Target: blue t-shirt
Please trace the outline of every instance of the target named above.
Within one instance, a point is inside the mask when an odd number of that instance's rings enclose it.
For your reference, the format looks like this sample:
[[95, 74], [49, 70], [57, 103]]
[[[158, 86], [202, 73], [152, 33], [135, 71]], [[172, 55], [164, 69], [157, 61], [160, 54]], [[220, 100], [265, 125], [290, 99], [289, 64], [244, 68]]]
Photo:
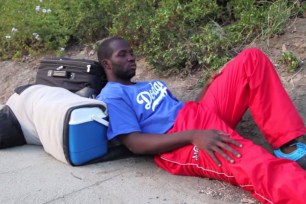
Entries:
[[138, 82], [132, 85], [124, 85], [114, 82], [108, 82], [96, 99], [104, 101], [108, 107], [109, 120], [108, 135], [108, 139], [110, 140], [115, 137], [122, 134], [127, 134], [132, 132], [153, 133], [166, 133], [173, 125], [176, 117], [180, 109], [183, 107], [184, 103], [173, 97], [170, 91], [165, 83], [161, 81], [151, 81], [147, 82]]

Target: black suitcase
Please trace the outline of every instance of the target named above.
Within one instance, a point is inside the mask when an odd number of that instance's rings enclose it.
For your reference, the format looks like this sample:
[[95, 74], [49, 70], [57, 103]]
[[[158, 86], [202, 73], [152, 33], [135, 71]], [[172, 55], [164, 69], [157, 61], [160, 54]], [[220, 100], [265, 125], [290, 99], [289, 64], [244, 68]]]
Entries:
[[46, 58], [41, 60], [38, 69], [36, 79], [36, 84], [40, 84], [57, 87], [61, 87], [67, 89], [72, 92], [85, 97], [93, 98], [98, 95], [107, 82], [107, 78], [103, 69], [99, 62], [92, 60], [79, 59], [63, 58]]

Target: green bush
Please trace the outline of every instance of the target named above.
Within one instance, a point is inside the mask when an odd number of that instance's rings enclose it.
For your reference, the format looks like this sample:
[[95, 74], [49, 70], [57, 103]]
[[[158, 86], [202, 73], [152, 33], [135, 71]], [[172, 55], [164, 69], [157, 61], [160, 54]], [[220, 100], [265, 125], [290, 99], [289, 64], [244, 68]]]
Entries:
[[[152, 1], [142, 1], [142, 3], [137, 3], [127, 6], [121, 8], [114, 19], [114, 23], [109, 32], [113, 35], [120, 35], [128, 39], [136, 44], [139, 53], [146, 56], [147, 61], [155, 67], [157, 71], [162, 72], [170, 69], [177, 72], [185, 72], [197, 67], [202, 64], [208, 61], [213, 61], [213, 59], [203, 59], [203, 53], [207, 52], [203, 46], [206, 36], [200, 36], [207, 32], [206, 24], [221, 13], [221, 9], [211, 0], [196, 0], [183, 2], [171, 0], [173, 1], [155, 1], [153, 4]], [[221, 37], [216, 33], [212, 33], [210, 37], [215, 38]], [[206, 45], [213, 50], [216, 46], [214, 45]], [[125, 23], [119, 20], [125, 18]], [[143, 9], [138, 9], [140, 4]]]
[[167, 1], [143, 1], [131, 1], [135, 4], [123, 6], [114, 17], [113, 25], [109, 30], [112, 35], [119, 35], [128, 39], [135, 44], [140, 54], [145, 55], [148, 62], [153, 65], [156, 71], [166, 73], [169, 71], [179, 73], [188, 73], [195, 69], [201, 68], [206, 69], [208, 74], [217, 69], [240, 50], [247, 43], [251, 41], [255, 38], [268, 38], [276, 34], [281, 34], [291, 16], [295, 14], [298, 6], [298, 1], [289, 1], [284, 0], [266, 1], [246, 0], [230, 0], [225, 8], [218, 6], [213, 0], [191, 0], [189, 1], [169, 0]]
[[40, 52], [49, 50], [60, 51], [66, 48], [72, 42], [90, 42], [108, 35], [107, 28], [112, 24], [112, 17], [111, 13], [116, 10], [116, 1], [102, 0], [85, 0], [81, 1], [73, 0], [38, 0], [34, 1], [14, 0], [2, 0], [0, 10], [0, 59], [16, 58], [26, 54], [35, 54]]
[[200, 69], [206, 69], [206, 77], [239, 51], [247, 43], [256, 38], [268, 38], [276, 34], [281, 34], [289, 19], [305, 11], [299, 0], [229, 0], [226, 7], [219, 6], [212, 0], [131, 0], [127, 1], [111, 0], [85, 0], [81, 1], [75, 0], [2, 0], [0, 7], [0, 59], [18, 58], [26, 54], [35, 54], [47, 51], [63, 52], [69, 45], [77, 43], [92, 43], [105, 37], [111, 35], [121, 36], [129, 40], [138, 55], [143, 55], [156, 71], [162, 73], [176, 73], [185, 74]]

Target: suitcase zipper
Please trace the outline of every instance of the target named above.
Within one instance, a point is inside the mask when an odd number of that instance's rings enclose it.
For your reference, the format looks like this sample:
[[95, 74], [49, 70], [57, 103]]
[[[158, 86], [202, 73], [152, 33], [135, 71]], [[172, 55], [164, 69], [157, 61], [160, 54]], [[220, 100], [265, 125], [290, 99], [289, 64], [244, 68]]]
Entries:
[[[60, 66], [56, 68], [54, 68], [58, 71], [65, 69], [68, 67], [72, 69], [72, 71], [74, 70], [84, 72], [81, 68], [82, 68], [84, 67], [74, 65], [64, 66], [62, 65]], [[87, 68], [85, 72], [89, 73], [91, 74], [95, 74], [95, 72], [91, 72], [92, 65], [88, 64], [87, 63], [86, 68]], [[44, 64], [48, 66], [54, 66], [58, 64], [47, 63], [49, 64], [45, 63]], [[43, 67], [40, 69], [44, 69]]]

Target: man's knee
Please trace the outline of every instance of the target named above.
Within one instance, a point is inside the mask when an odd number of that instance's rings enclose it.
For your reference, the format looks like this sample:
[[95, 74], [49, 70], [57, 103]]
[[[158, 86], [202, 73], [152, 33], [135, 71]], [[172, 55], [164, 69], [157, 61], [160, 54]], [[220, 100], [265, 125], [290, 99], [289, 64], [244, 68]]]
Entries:
[[254, 57], [256, 56], [268, 58], [266, 54], [261, 50], [258, 48], [248, 48], [244, 49], [241, 53], [242, 55]]

